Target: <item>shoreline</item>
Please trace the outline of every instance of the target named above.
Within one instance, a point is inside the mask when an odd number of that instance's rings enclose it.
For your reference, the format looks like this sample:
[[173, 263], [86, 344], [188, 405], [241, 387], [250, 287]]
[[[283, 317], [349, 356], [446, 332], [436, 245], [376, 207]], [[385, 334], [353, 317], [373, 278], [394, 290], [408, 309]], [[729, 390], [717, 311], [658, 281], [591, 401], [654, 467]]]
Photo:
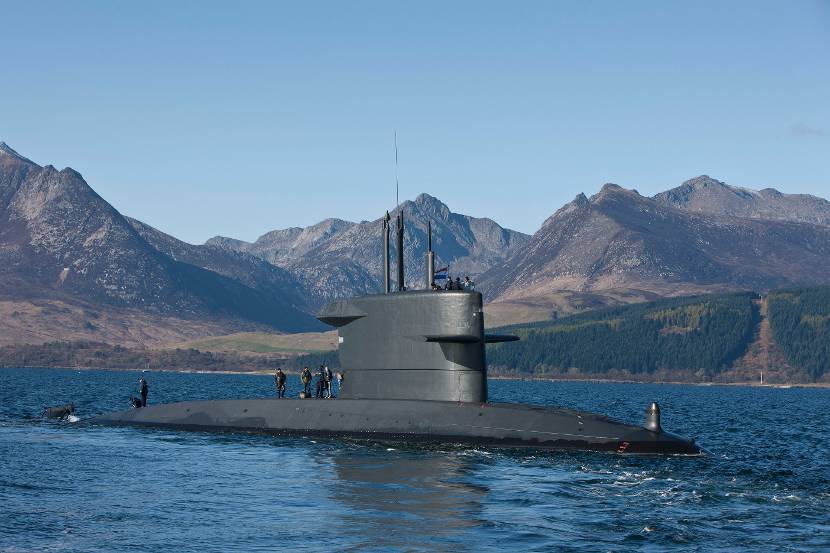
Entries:
[[487, 379], [499, 380], [540, 381], [565, 382], [573, 382], [631, 384], [681, 385], [700, 386], [730, 386], [749, 387], [772, 388], [830, 388], [830, 383], [765, 383], [745, 381], [743, 382], [704, 382], [678, 381], [671, 380], [663, 381], [654, 381], [625, 379], [603, 378], [540, 377], [538, 376], [498, 376], [488, 375]]
[[[601, 378], [582, 378], [546, 376], [525, 376], [487, 375], [488, 380], [552, 382], [577, 382], [603, 384], [644, 384], [667, 385], [714, 386], [750, 387], [767, 388], [830, 388], [830, 383], [775, 383], [745, 382], [701, 382], [679, 381], [650, 381], [627, 379]], [[159, 372], [193, 374], [213, 374], [263, 376], [273, 376], [273, 372], [269, 370], [254, 370], [248, 371], [189, 369], [169, 369], [159, 368], [141, 369], [137, 368], [133, 369], [104, 367], [60, 367], [22, 366], [20, 367], [0, 367], [0, 369], [16, 369], [65, 370], [90, 371], [98, 370], [120, 372]], [[285, 371], [286, 375], [299, 375], [299, 372]]]
[[[38, 366], [0, 366], [0, 370], [7, 369], [27, 369], [50, 370], [90, 371], [131, 372], [149, 373], [157, 372], [195, 374], [226, 374], [231, 375], [235, 374], [244, 375], [273, 375], [273, 372], [269, 370], [245, 371], [222, 370], [188, 369], [150, 368], [151, 369], [137, 368], [92, 367], [88, 366], [62, 367]], [[284, 371], [289, 375], [294, 374], [299, 376], [299, 373]]]

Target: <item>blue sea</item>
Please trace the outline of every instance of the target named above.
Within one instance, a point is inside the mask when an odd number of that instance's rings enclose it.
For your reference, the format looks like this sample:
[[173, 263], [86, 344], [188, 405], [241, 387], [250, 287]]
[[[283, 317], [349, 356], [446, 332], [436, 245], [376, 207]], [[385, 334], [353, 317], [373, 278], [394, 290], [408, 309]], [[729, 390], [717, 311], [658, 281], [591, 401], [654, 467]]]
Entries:
[[[83, 419], [108, 411], [125, 409], [141, 373], [44, 369], [0, 369], [0, 551], [110, 552], [149, 551], [490, 551], [830, 551], [830, 389], [501, 381], [489, 382], [492, 401], [567, 406], [599, 412], [630, 422], [641, 422], [649, 401], [660, 401], [665, 429], [697, 440], [709, 453], [702, 457], [640, 457], [577, 452], [521, 451], [454, 447], [424, 448], [395, 444], [93, 426]], [[150, 388], [150, 404], [183, 400], [273, 396], [273, 379], [269, 376], [144, 372]], [[80, 422], [56, 422], [42, 419], [43, 407], [74, 401]], [[289, 390], [300, 388], [296, 378], [289, 377]]]

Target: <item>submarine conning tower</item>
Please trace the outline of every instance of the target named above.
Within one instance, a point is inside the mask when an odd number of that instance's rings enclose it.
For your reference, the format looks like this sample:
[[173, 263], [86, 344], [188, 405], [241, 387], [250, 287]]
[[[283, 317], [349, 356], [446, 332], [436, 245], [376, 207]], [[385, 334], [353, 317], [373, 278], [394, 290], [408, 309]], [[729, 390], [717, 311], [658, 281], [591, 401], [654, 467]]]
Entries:
[[481, 293], [474, 291], [462, 290], [432, 291], [431, 280], [433, 258], [431, 248], [431, 224], [429, 229], [426, 290], [405, 290], [402, 261], [403, 241], [403, 214], [397, 214], [398, 288], [396, 292], [389, 292], [389, 213], [383, 218], [384, 264], [384, 293], [332, 302], [322, 308], [317, 317], [322, 322], [337, 327], [339, 338], [339, 356], [343, 379], [339, 397], [346, 399], [405, 399], [468, 402], [485, 402], [487, 398], [485, 343], [517, 340], [512, 336], [485, 336]]

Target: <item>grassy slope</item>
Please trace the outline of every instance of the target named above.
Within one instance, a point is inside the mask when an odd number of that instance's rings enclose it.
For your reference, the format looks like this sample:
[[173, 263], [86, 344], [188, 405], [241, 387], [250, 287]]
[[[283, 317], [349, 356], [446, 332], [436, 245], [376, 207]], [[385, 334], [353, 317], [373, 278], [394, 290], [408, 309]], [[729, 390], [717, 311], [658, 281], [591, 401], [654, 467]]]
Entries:
[[262, 332], [247, 332], [221, 336], [208, 337], [177, 344], [168, 345], [167, 349], [181, 348], [186, 349], [190, 348], [202, 351], [221, 352], [270, 353], [320, 353], [337, 349], [337, 335], [335, 330], [330, 332], [287, 334], [273, 334]]

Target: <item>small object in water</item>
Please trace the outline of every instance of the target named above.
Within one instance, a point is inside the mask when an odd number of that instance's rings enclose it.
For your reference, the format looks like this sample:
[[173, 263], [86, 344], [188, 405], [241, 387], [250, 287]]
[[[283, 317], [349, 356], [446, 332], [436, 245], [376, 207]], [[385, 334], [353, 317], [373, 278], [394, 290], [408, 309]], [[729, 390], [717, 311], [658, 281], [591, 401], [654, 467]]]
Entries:
[[75, 410], [74, 405], [70, 403], [61, 406], [53, 407], [47, 407], [44, 411], [44, 417], [50, 418], [64, 420], [68, 419], [72, 414], [73, 416]]

